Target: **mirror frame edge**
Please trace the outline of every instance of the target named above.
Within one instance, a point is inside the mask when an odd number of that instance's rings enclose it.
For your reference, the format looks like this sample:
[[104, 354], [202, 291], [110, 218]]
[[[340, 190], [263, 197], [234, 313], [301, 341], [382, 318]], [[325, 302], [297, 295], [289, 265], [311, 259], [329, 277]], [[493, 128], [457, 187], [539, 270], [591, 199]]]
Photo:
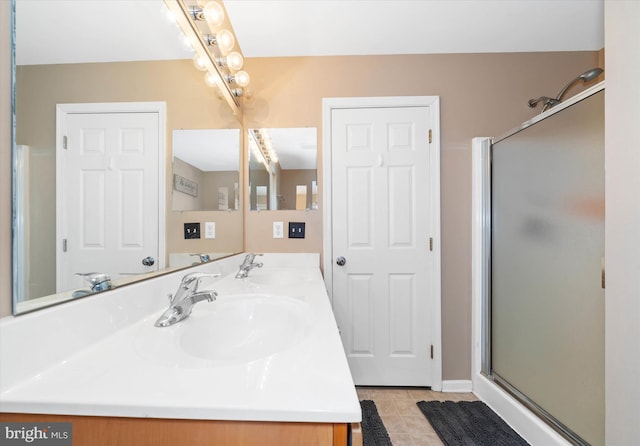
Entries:
[[17, 274], [15, 263], [18, 257], [17, 252], [17, 246], [14, 227], [16, 219], [16, 194], [15, 196], [16, 188], [15, 168], [16, 156], [16, 58], [16, 0], [10, 0], [10, 86], [11, 116], [10, 133], [11, 142], [10, 146], [11, 156], [10, 155], [11, 163], [11, 231], [11, 266], [12, 270], [11, 279], [11, 315], [17, 316], [17, 282], [16, 278]]

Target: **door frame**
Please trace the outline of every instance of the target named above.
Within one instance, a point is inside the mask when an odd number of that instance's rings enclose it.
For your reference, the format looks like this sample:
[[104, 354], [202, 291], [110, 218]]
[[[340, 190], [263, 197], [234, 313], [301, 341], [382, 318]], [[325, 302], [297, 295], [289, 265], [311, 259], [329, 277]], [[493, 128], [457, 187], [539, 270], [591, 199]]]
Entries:
[[[67, 114], [115, 113], [158, 113], [158, 146], [159, 150], [158, 169], [158, 253], [157, 263], [159, 270], [165, 268], [166, 244], [166, 179], [167, 175], [166, 168], [166, 102], [115, 102], [111, 103], [66, 103], [56, 104], [56, 173], [62, 169], [64, 160], [60, 153], [64, 153], [63, 138], [67, 124]], [[62, 240], [58, 232], [65, 224], [66, 212], [59, 212], [61, 205], [63, 210], [66, 209], [66, 202], [60, 203], [60, 197], [58, 192], [61, 188], [59, 175], [56, 175], [56, 266], [62, 263]], [[59, 268], [56, 268], [56, 280], [59, 281]]]
[[442, 391], [441, 304], [440, 194], [440, 96], [402, 96], [400, 97], [365, 97], [323, 98], [322, 104], [323, 110], [322, 156], [323, 230], [323, 272], [325, 285], [333, 307], [333, 267], [332, 194], [331, 189], [332, 144], [331, 140], [332, 122], [332, 110], [337, 109], [404, 107], [430, 107], [430, 127], [432, 131], [432, 141], [429, 147], [430, 171], [431, 209], [433, 248], [433, 267], [430, 273], [430, 292], [432, 315], [430, 323], [432, 344], [434, 351], [431, 363], [432, 390]]

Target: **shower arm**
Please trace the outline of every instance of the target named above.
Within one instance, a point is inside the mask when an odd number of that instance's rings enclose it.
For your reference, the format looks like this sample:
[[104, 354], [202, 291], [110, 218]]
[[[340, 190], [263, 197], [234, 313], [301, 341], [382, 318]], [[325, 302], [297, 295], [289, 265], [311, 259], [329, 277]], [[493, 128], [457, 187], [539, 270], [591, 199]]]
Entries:
[[579, 81], [583, 81], [585, 83], [591, 81], [604, 72], [603, 69], [597, 67], [589, 70], [583, 73], [565, 85], [558, 94], [555, 99], [546, 97], [542, 97], [535, 100], [528, 101], [529, 107], [535, 107], [537, 103], [543, 100], [544, 104], [541, 113], [552, 107], [561, 103], [563, 98], [567, 91]]
[[580, 81], [587, 82], [588, 78], [583, 73], [581, 75], [572, 80], [564, 86], [561, 90], [557, 95], [555, 99], [550, 99], [552, 100], [545, 101], [544, 105], [542, 108], [541, 113], [558, 104], [562, 102], [562, 99], [569, 89], [573, 86]]
[[562, 100], [562, 99], [566, 93], [570, 88], [581, 80], [583, 80], [583, 78], [584, 77], [580, 76], [567, 83], [558, 94], [555, 99], [559, 104]]
[[528, 105], [531, 109], [532, 108], [536, 107], [538, 103], [542, 102], [545, 108], [546, 107], [550, 107], [558, 104], [561, 102], [556, 99], [545, 96], [543, 96], [536, 99], [531, 99], [528, 101]]

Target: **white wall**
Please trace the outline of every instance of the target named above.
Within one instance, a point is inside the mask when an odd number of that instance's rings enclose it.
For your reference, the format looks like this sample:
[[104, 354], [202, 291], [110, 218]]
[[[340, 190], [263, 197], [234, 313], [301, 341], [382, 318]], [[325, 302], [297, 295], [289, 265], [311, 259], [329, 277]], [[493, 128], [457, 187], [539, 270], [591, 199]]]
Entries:
[[640, 438], [640, 424], [638, 414], [640, 403], [640, 269], [640, 130], [638, 124], [640, 120], [640, 2], [636, 0], [605, 0], [605, 58], [606, 76], [605, 123], [606, 212], [605, 247], [607, 273], [606, 278], [606, 345], [606, 445], [637, 445]]

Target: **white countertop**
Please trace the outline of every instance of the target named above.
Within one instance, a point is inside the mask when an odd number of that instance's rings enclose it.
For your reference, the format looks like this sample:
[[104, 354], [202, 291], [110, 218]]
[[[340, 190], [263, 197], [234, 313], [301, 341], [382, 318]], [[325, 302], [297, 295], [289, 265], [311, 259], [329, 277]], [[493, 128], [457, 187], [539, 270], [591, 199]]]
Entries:
[[[43, 363], [25, 365], [24, 370], [16, 370], [21, 331], [28, 328], [15, 327], [23, 319], [33, 332], [40, 319], [64, 317], [64, 305], [13, 318], [0, 320], [1, 347], [0, 358], [0, 412], [193, 419], [348, 423], [361, 421], [360, 407], [336, 325], [315, 255], [267, 255], [258, 259], [265, 265], [259, 274], [276, 274], [295, 268], [309, 278], [305, 283], [266, 285], [251, 281], [253, 270], [247, 279], [235, 280], [233, 267], [242, 256], [227, 259], [227, 266], [208, 264], [195, 269], [201, 271], [227, 270], [225, 276], [217, 281], [203, 282], [201, 289], [216, 289], [219, 294], [217, 302], [196, 304], [190, 317], [171, 327], [157, 328], [152, 325], [167, 305], [165, 294], [174, 292], [184, 271], [164, 280], [166, 293], [158, 295], [157, 279], [111, 292], [118, 314], [125, 312], [128, 303], [135, 308], [145, 307], [135, 299], [153, 303], [148, 313], [134, 321], [120, 315], [113, 325], [118, 328], [105, 335], [87, 334], [93, 341], [79, 345], [75, 351], [67, 351]], [[255, 293], [283, 296], [304, 304], [309, 318], [305, 330], [282, 351], [249, 361], [237, 360], [216, 361], [192, 357], [179, 349], [177, 341], [188, 324], [206, 316], [216, 304], [237, 295]], [[103, 317], [113, 318], [112, 310], [96, 310], [94, 306], [107, 305], [108, 294], [103, 293], [102, 299], [86, 298], [82, 310], [74, 309], [75, 315], [95, 311]], [[70, 330], [68, 336], [82, 336], [82, 330], [91, 330], [91, 324], [85, 322], [82, 328]], [[37, 342], [30, 342], [21, 354], [26, 356], [40, 353], [32, 351]], [[46, 336], [48, 333], [31, 333], [30, 336]], [[210, 342], [229, 342], [224, 338]]]

